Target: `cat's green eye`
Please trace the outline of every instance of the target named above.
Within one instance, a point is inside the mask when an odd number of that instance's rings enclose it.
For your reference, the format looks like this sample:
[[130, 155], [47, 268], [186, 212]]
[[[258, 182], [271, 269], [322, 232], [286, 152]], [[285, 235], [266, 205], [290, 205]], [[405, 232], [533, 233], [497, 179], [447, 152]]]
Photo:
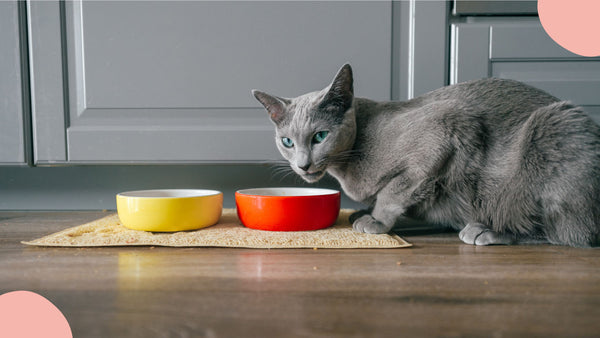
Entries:
[[294, 143], [290, 138], [284, 137], [281, 138], [282, 143], [286, 148], [290, 148], [294, 146]]
[[327, 131], [318, 131], [313, 137], [312, 142], [315, 143], [320, 143], [324, 141], [324, 140], [327, 136], [329, 132]]

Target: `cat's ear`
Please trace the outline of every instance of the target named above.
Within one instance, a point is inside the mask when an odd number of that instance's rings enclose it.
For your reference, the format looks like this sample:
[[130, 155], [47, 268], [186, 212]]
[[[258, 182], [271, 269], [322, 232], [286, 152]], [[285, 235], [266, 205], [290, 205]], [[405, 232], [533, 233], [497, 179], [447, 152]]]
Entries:
[[352, 69], [349, 64], [345, 64], [338, 72], [330, 86], [329, 90], [320, 104], [320, 108], [328, 110], [332, 108], [343, 113], [351, 107], [354, 95], [353, 90], [353, 78]]
[[272, 121], [277, 124], [283, 119], [286, 108], [290, 101], [286, 99], [273, 96], [257, 90], [252, 90], [252, 93], [257, 100], [263, 105], [269, 114]]

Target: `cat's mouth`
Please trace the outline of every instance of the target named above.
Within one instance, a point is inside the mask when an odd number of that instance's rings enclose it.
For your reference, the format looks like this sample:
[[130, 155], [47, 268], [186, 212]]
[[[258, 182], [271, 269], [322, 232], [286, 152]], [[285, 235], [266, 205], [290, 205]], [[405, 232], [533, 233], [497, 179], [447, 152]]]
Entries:
[[324, 176], [325, 172], [324, 170], [319, 170], [321, 171], [307, 172], [306, 172], [301, 175], [304, 180], [310, 183], [312, 183], [316, 182], [322, 178]]

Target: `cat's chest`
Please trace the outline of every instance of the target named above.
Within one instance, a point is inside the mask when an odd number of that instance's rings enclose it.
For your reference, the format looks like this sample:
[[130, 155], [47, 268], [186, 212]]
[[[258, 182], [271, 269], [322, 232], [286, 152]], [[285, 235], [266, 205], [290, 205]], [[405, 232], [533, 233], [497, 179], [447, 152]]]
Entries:
[[388, 118], [379, 117], [381, 118], [375, 119], [357, 121], [357, 132], [354, 146], [352, 150], [355, 156], [342, 166], [327, 170], [333, 177], [337, 179], [345, 193], [354, 200], [368, 204], [371, 204], [376, 198], [377, 193], [386, 185], [389, 180], [388, 176], [398, 160], [398, 156], [391, 156], [396, 152], [394, 148], [394, 142], [388, 141], [396, 138], [394, 125], [396, 121], [392, 121]]
[[346, 195], [356, 201], [369, 204], [374, 200], [377, 191], [376, 176], [378, 176], [371, 168], [365, 168], [364, 163], [358, 162], [350, 163], [345, 168], [333, 168], [328, 170], [329, 174], [335, 178], [340, 184]]

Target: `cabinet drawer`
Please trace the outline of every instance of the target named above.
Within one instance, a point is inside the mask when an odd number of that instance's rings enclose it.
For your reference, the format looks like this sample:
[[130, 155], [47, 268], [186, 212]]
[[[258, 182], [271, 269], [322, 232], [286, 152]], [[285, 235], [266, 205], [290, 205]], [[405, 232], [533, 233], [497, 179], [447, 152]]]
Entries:
[[551, 39], [547, 34], [539, 22], [522, 23], [516, 22], [517, 23], [495, 24], [489, 26], [490, 46], [490, 58], [494, 59], [521, 58], [549, 59], [552, 58], [578, 58], [579, 56], [563, 48]]
[[537, 15], [537, 1], [526, 0], [514, 1], [479, 0], [453, 0], [453, 14], [456, 15]]
[[547, 91], [556, 96], [568, 100], [572, 100], [582, 105], [600, 105], [600, 62], [572, 61], [564, 62], [494, 62], [492, 65], [492, 76], [496, 77], [513, 79], [525, 82]]
[[564, 100], [570, 100], [584, 108], [600, 123], [600, 57], [586, 58], [572, 53], [559, 46], [546, 34], [537, 18], [514, 21], [508, 20], [486, 22], [482, 20], [476, 23], [463, 23], [453, 25], [451, 47], [451, 83], [455, 83], [487, 77], [495, 77], [519, 80], [544, 90]]
[[496, 62], [492, 63], [491, 75], [495, 77], [515, 79], [529, 84], [544, 90], [559, 98], [566, 100], [570, 100], [582, 106], [600, 123], [600, 62], [596, 61], [549, 61], [547, 62]]

